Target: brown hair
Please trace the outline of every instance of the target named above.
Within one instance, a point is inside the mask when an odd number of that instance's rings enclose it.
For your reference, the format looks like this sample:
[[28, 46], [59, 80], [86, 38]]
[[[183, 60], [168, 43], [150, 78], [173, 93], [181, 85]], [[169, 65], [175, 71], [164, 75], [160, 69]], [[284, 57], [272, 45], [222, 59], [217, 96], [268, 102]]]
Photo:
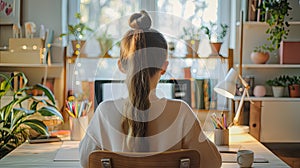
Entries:
[[135, 144], [132, 137], [146, 137], [147, 129], [147, 121], [148, 115], [147, 110], [150, 106], [149, 93], [150, 95], [150, 78], [154, 76], [159, 71], [160, 71], [163, 64], [167, 58], [167, 43], [163, 35], [154, 29], [150, 29], [151, 25], [151, 19], [145, 11], [141, 11], [140, 13], [136, 13], [131, 16], [129, 20], [129, 24], [133, 29], [128, 31], [124, 36], [121, 42], [120, 51], [120, 60], [123, 68], [126, 72], [127, 75], [126, 82], [128, 89], [129, 97], [124, 107], [123, 118], [121, 122], [123, 131], [127, 135], [126, 142], [128, 148], [133, 151], [146, 151], [147, 149], [143, 148], [143, 145]]

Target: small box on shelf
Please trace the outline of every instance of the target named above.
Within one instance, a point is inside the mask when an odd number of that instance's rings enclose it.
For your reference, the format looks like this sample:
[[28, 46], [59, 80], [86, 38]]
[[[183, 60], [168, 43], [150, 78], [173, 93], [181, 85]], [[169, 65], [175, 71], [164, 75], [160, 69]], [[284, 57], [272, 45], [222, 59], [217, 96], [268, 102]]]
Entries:
[[280, 47], [280, 64], [300, 64], [300, 59], [299, 55], [300, 51], [300, 41], [282, 41]]
[[9, 50], [7, 51], [1, 51], [1, 55], [0, 60], [1, 63], [11, 63], [30, 64], [40, 64], [41, 62], [41, 49], [44, 48], [44, 40], [41, 38], [10, 38], [9, 41]]

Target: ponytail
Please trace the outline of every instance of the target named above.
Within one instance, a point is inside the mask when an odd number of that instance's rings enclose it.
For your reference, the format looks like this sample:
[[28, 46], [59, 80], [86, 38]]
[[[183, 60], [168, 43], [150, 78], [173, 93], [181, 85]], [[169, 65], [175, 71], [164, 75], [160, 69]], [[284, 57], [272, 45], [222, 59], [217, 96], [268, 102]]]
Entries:
[[[134, 29], [127, 32], [121, 42], [120, 52], [121, 54], [120, 59], [122, 66], [126, 72], [127, 76], [126, 81], [129, 96], [125, 104], [123, 111], [123, 117], [121, 123], [123, 131], [126, 135], [126, 145], [129, 150], [134, 151], [148, 151], [148, 143], [144, 140], [147, 135], [148, 114], [148, 110], [151, 105], [149, 98], [150, 92], [150, 80], [160, 69], [166, 58], [167, 52], [167, 45], [163, 36], [157, 31], [150, 29], [151, 23], [151, 19], [145, 11], [141, 11], [141, 13], [133, 14], [129, 20], [129, 25]], [[147, 49], [150, 47], [159, 48], [160, 52], [153, 53]]]

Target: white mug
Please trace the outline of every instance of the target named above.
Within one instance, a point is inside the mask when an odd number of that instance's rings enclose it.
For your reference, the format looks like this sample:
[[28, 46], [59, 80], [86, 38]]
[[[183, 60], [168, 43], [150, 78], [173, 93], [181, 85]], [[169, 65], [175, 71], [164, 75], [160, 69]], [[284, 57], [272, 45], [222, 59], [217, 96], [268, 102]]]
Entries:
[[254, 155], [253, 151], [249, 150], [239, 150], [237, 153], [237, 163], [238, 163], [240, 167], [251, 167], [254, 161]]

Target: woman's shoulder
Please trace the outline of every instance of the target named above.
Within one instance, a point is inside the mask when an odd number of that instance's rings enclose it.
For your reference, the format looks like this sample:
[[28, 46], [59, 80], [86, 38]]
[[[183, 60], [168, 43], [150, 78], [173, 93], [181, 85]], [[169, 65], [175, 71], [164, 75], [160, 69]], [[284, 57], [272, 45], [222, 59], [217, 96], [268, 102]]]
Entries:
[[189, 106], [186, 102], [180, 99], [173, 99], [163, 98], [162, 100], [168, 101], [166, 102], [169, 103], [178, 105]]
[[114, 100], [106, 100], [100, 103], [97, 107], [95, 111], [95, 113], [105, 113], [107, 111], [114, 111], [122, 108], [124, 103], [123, 104], [124, 100], [125, 99], [118, 99]]
[[163, 98], [162, 100], [166, 101], [170, 108], [171, 107], [178, 108], [185, 111], [188, 110], [188, 111], [192, 111], [191, 107], [184, 101], [180, 99], [171, 99]]

